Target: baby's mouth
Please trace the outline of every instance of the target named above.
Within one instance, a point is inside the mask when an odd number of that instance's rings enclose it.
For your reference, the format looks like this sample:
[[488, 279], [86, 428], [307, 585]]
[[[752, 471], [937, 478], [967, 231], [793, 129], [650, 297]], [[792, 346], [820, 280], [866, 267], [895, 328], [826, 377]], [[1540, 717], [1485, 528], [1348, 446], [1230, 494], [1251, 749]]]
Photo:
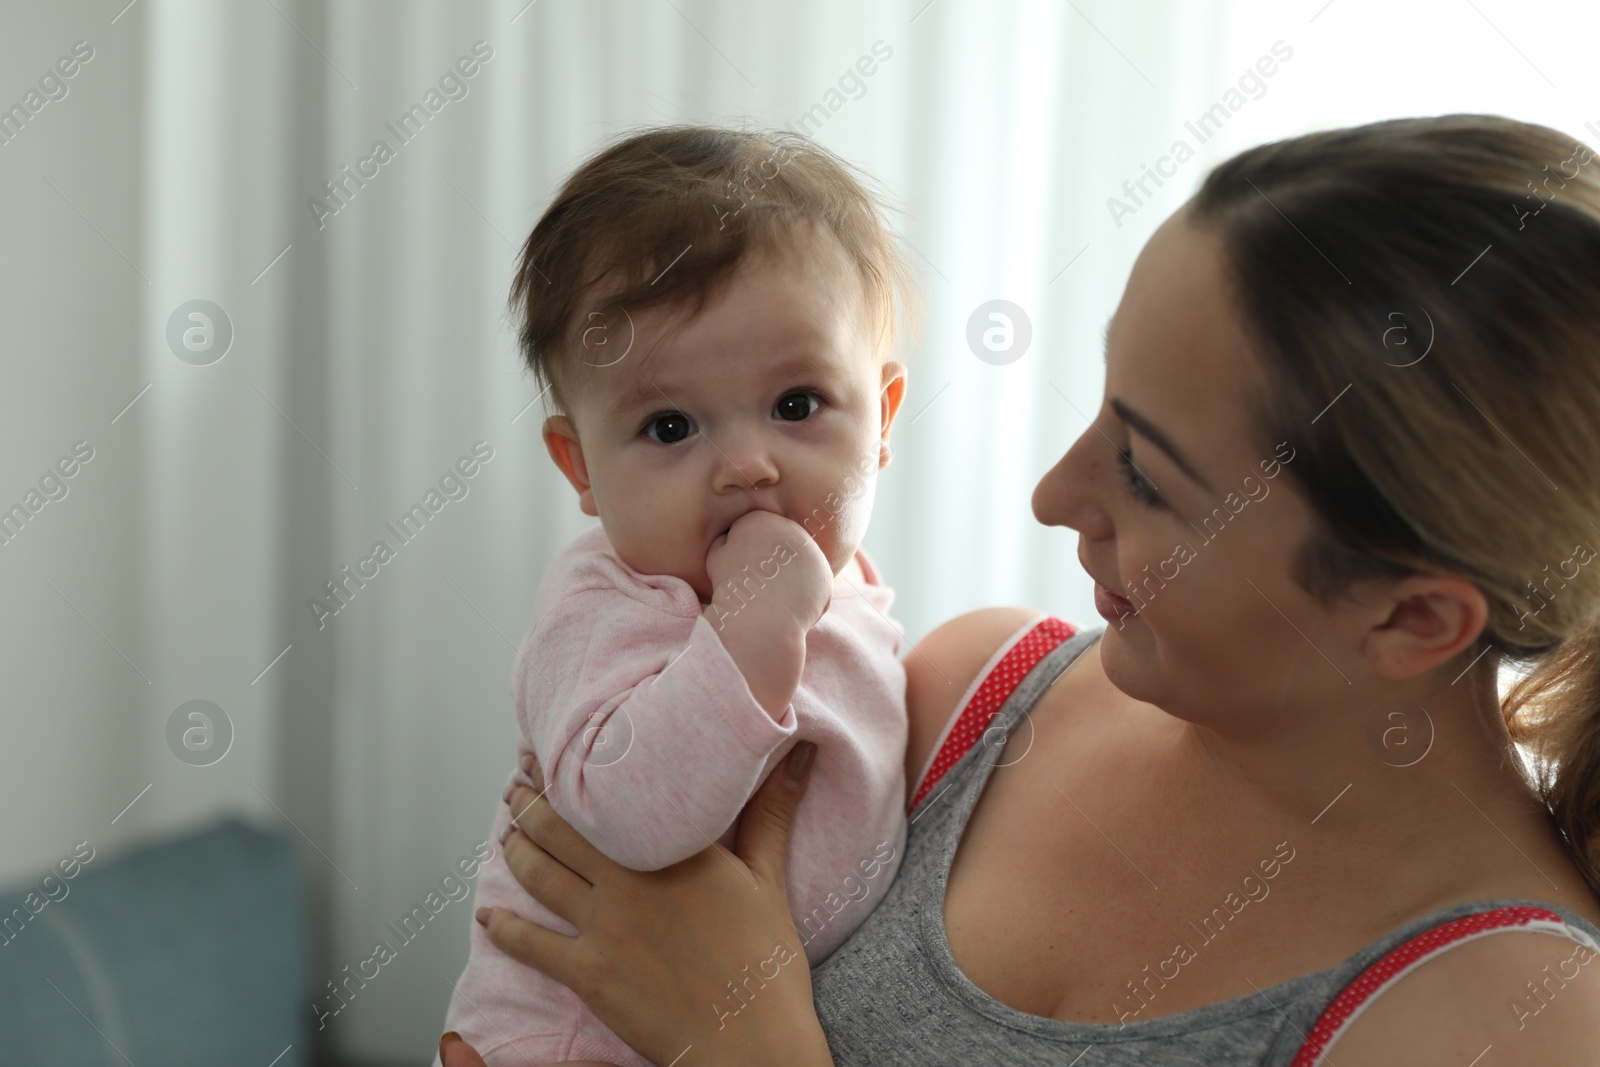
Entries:
[[771, 511], [772, 513], [782, 515], [783, 513], [772, 508], [752, 507], [746, 511], [735, 516], [720, 531], [713, 540], [726, 537], [730, 533], [732, 526], [747, 515], [757, 511]]

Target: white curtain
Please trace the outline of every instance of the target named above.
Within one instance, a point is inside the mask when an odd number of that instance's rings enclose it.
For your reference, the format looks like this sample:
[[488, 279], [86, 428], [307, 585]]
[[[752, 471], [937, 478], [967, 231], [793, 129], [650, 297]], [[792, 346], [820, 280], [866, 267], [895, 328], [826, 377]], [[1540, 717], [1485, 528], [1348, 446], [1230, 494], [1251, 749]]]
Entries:
[[[1508, 0], [1397, 6], [1365, 0], [976, 3], [972, 0], [745, 4], [730, 0], [415, 2], [88, 0], [6, 9], [0, 41], [0, 102], [8, 105], [81, 40], [95, 53], [0, 151], [6, 241], [0, 307], [8, 328], [0, 393], [0, 504], [9, 507], [81, 439], [95, 456], [0, 549], [5, 839], [0, 874], [21, 877], [88, 839], [107, 853], [237, 810], [302, 840], [318, 937], [311, 996], [386, 941], [398, 953], [319, 1037], [350, 1057], [425, 1063], [465, 953], [469, 904], [451, 904], [410, 942], [391, 931], [484, 836], [513, 750], [510, 665], [545, 564], [587, 523], [538, 439], [543, 410], [519, 364], [504, 308], [515, 252], [560, 180], [603, 141], [631, 124], [739, 120], [800, 126], [883, 181], [905, 209], [900, 223], [930, 302], [867, 545], [898, 592], [896, 611], [913, 639], [961, 610], [1017, 602], [1096, 624], [1071, 531], [1038, 527], [1028, 504], [1033, 483], [1084, 428], [1101, 392], [1100, 332], [1143, 240], [1215, 164], [1243, 146], [1316, 127], [1443, 110], [1501, 111], [1600, 140], [1593, 67], [1581, 45], [1600, 29], [1587, 7], [1531, 25]], [[224, 757], [202, 767], [176, 757], [168, 730], [175, 708], [195, 699], [213, 703], [232, 739]], [[969, 317], [992, 299], [1022, 308], [1032, 341], [1015, 362], [981, 360], [967, 342]], [[438, 506], [423, 528], [394, 532], [432, 490]], [[1213, 113], [1204, 143], [1188, 125]], [[393, 558], [364, 565], [381, 539]]]

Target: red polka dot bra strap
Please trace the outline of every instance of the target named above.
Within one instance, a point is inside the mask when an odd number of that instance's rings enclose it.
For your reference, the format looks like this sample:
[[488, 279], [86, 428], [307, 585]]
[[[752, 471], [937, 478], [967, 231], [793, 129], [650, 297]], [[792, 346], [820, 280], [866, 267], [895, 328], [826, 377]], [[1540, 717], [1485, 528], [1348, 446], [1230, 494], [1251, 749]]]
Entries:
[[1028, 624], [999, 648], [969, 686], [926, 767], [907, 811], [914, 809], [953, 765], [977, 742], [1000, 707], [1034, 666], [1049, 653], [1077, 632], [1072, 624], [1052, 616], [1044, 616]]
[[1291, 1067], [1318, 1067], [1326, 1062], [1325, 1053], [1369, 1004], [1408, 973], [1451, 948], [1477, 938], [1501, 932], [1536, 932], [1556, 935], [1587, 943], [1589, 936], [1567, 924], [1559, 914], [1547, 908], [1520, 905], [1497, 907], [1448, 921], [1406, 941], [1366, 968], [1329, 1005], [1309, 1032]]

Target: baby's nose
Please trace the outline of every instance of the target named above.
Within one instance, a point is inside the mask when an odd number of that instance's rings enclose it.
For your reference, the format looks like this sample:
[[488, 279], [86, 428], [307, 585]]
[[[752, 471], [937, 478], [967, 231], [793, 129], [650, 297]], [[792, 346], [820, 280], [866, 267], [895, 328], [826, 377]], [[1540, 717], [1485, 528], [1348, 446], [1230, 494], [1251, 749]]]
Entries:
[[776, 456], [769, 443], [756, 434], [730, 435], [722, 441], [715, 442], [721, 455], [716, 477], [718, 491], [737, 489], [751, 489], [774, 484], [779, 480], [779, 470]]

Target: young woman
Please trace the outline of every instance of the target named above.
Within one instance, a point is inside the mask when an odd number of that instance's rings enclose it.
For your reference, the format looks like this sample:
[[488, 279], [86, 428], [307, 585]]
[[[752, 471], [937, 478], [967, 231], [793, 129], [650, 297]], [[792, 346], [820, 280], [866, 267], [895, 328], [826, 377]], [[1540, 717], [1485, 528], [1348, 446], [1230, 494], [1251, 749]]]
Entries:
[[[939, 627], [909, 655], [911, 830], [899, 876], [881, 904], [842, 947], [809, 974], [782, 887], [786, 819], [799, 793], [775, 775], [745, 811], [738, 857], [715, 847], [673, 868], [641, 875], [608, 862], [523, 789], [505, 857], [529, 892], [580, 929], [569, 939], [495, 909], [486, 922], [496, 945], [577, 990], [607, 1024], [657, 1064], [1338, 1064], [1543, 1064], [1600, 1058], [1600, 725], [1600, 336], [1600, 163], [1557, 131], [1492, 116], [1387, 121], [1262, 145], [1223, 163], [1141, 251], [1109, 330], [1105, 404], [1032, 496], [1039, 521], [1072, 529], [1107, 626], [1090, 631], [1014, 608], [975, 612]], [[1495, 683], [1502, 662], [1529, 670], [1502, 704]], [[442, 1052], [449, 1067], [482, 1061], [455, 1042]], [[1540, 757], [1530, 777], [1511, 742]]]

